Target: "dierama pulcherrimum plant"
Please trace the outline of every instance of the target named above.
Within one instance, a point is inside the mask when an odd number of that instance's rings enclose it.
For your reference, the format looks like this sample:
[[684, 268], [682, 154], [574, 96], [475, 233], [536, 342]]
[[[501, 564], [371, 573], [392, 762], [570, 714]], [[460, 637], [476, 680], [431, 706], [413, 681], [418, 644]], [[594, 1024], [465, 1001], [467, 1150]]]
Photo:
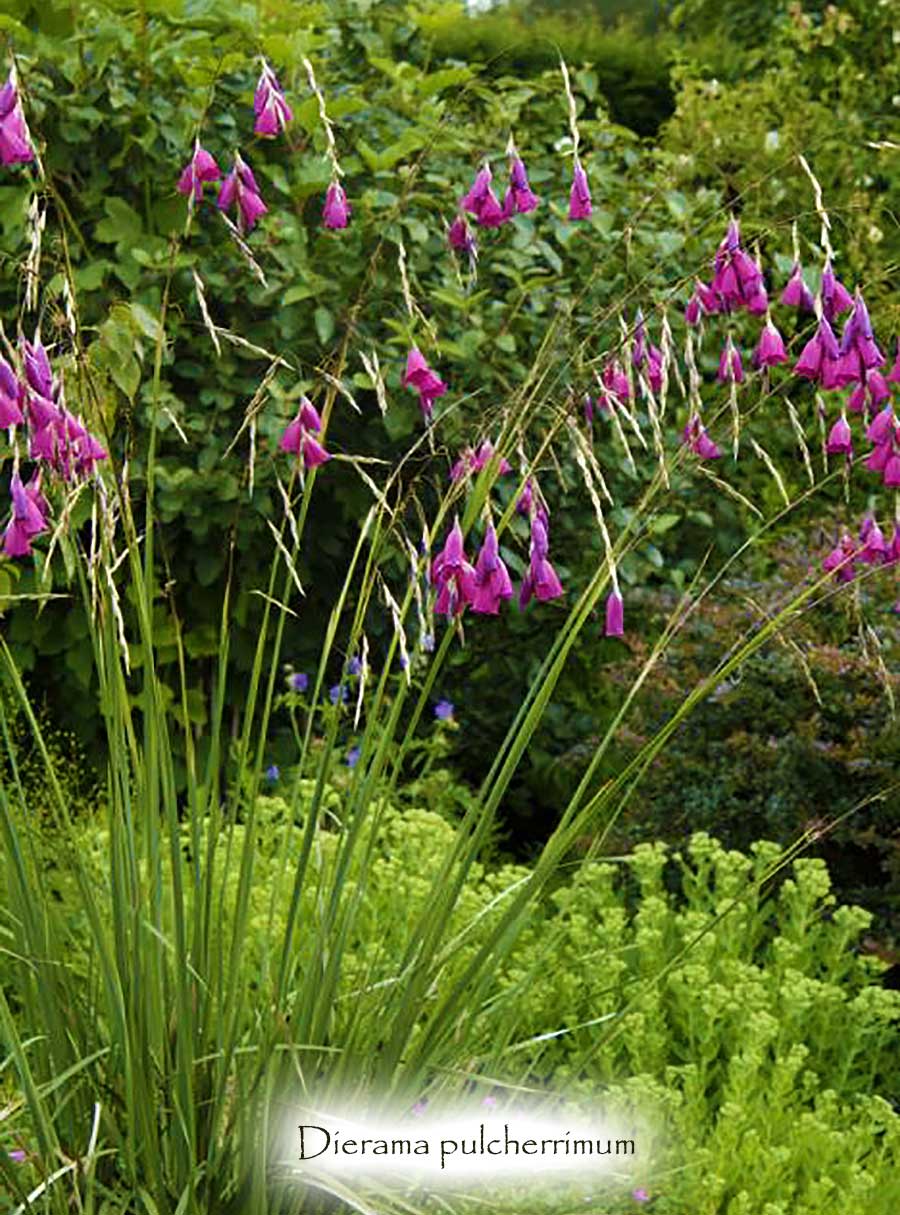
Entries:
[[[271, 369], [246, 412], [247, 479], [251, 487], [268, 390], [286, 368], [303, 389], [293, 418], [279, 417], [271, 454], [281, 513], [271, 522], [274, 553], [262, 587], [236, 586], [227, 575], [214, 667], [208, 724], [195, 730], [185, 674], [192, 653], [179, 623], [168, 640], [178, 654], [175, 691], [162, 679], [158, 607], [170, 590], [160, 559], [157, 446], [168, 407], [162, 384], [175, 279], [196, 230], [216, 211], [232, 214], [243, 270], [264, 276], [276, 207], [266, 202], [243, 154], [216, 141], [225, 124], [191, 132], [175, 165], [170, 190], [186, 198], [184, 238], [174, 238], [151, 326], [153, 349], [148, 444], [142, 455], [144, 519], [135, 510], [129, 447], [106, 418], [78, 313], [78, 283], [65, 261], [63, 318], [53, 338], [30, 325], [0, 364], [0, 411], [9, 434], [10, 512], [4, 528], [4, 552], [46, 570], [55, 545], [72, 567], [72, 587], [81, 596], [108, 739], [105, 795], [110, 852], [99, 886], [77, 848], [70, 807], [7, 643], [0, 646], [10, 685], [30, 726], [45, 774], [54, 823], [67, 847], [91, 950], [90, 982], [68, 964], [66, 924], [25, 845], [32, 827], [20, 782], [0, 790], [11, 921], [18, 927], [13, 985], [17, 1017], [0, 989], [0, 1015], [49, 1209], [174, 1210], [190, 1215], [311, 1209], [326, 1181], [310, 1175], [308, 1190], [275, 1196], [264, 1164], [275, 1137], [272, 1119], [288, 1086], [320, 1085], [315, 1099], [389, 1093], [415, 1109], [423, 1092], [466, 1094], [473, 1083], [529, 1084], [542, 1057], [535, 1043], [513, 1046], [515, 990], [497, 1000], [496, 977], [550, 881], [558, 881], [586, 834], [593, 861], [647, 765], [691, 710], [836, 576], [897, 561], [896, 530], [891, 543], [873, 516], [824, 559], [827, 568], [758, 631], [727, 652], [634, 762], [601, 781], [601, 767], [637, 688], [590, 751], [581, 777], [527, 878], [500, 888], [476, 950], [461, 894], [489, 841], [500, 806], [580, 636], [628, 643], [624, 624], [630, 561], [662, 508], [689, 479], [715, 475], [718, 486], [739, 495], [740, 460], [728, 462], [715, 439], [727, 423], [736, 459], [761, 389], [767, 398], [810, 378], [824, 391], [864, 392], [843, 402], [824, 454], [840, 454], [842, 476], [854, 437], [846, 414], [859, 407], [887, 486], [900, 484], [900, 428], [886, 405], [872, 418], [883, 361], [861, 294], [850, 305], [827, 260], [815, 300], [816, 329], [792, 368], [772, 314], [776, 283], [745, 243], [736, 217], [722, 216], [725, 238], [614, 332], [572, 332], [566, 309], [549, 322], [548, 339], [522, 383], [514, 383], [494, 416], [478, 401], [470, 449], [434, 481], [413, 533], [404, 462], [382, 469], [367, 453], [343, 449], [334, 421], [341, 409], [398, 409], [396, 386], [417, 393], [422, 416], [410, 454], [441, 460], [437, 449], [475, 373], [449, 344], [413, 275], [399, 239], [393, 315], [386, 314], [381, 350], [357, 350], [354, 311], [328, 365], [313, 368], [263, 349]], [[352, 944], [365, 931], [367, 864], [425, 716], [452, 728], [454, 710], [437, 683], [467, 631], [496, 628], [501, 613], [529, 611], [547, 623], [548, 649], [478, 790], [473, 794], [421, 911], [407, 924], [402, 965], [386, 974], [378, 951], [351, 968]], [[482, 158], [470, 190], [452, 195], [464, 214], [444, 217], [451, 248], [474, 254], [468, 216], [480, 227], [487, 250], [535, 225], [573, 221], [580, 240], [594, 240], [595, 220], [576, 102], [563, 66], [570, 115], [564, 166], [553, 195], [532, 193], [523, 159], [510, 147], [509, 185], [502, 205]], [[281, 669], [287, 620], [303, 614], [303, 562], [320, 479], [347, 464], [372, 497], [343, 574], [333, 578], [334, 603], [314, 675]], [[328, 180], [323, 240], [371, 242], [371, 268], [383, 268], [384, 244], [366, 201], [367, 182], [352, 180], [353, 222], [325, 94], [305, 59], [311, 111], [320, 117]], [[286, 135], [293, 120], [292, 77], [265, 59], [254, 97], [253, 130], [235, 120], [237, 141]], [[233, 597], [262, 601], [260, 625], [239, 713], [226, 721]], [[285, 821], [299, 825], [278, 844], [269, 918], [251, 918], [256, 860], [269, 845], [264, 789], [285, 781]], [[42, 190], [37, 159], [14, 76], [0, 95], [0, 157], [15, 173], [36, 165], [35, 192]], [[600, 555], [580, 564], [566, 554], [552, 521], [579, 499], [592, 513], [584, 549]], [[282, 682], [296, 743], [291, 773], [268, 760], [270, 736]], [[217, 322], [194, 262], [199, 336], [260, 352], [242, 335]], [[639, 682], [645, 680], [685, 614], [717, 585], [699, 577], [649, 652]], [[348, 364], [363, 354], [373, 399], [360, 404], [349, 387]], [[490, 1017], [494, 1045], [470, 1058], [466, 1048], [477, 1039], [466, 1026]], [[783, 488], [774, 458], [752, 437], [754, 456]], [[672, 328], [670, 310], [688, 292], [686, 327]], [[330, 1199], [368, 1208], [370, 1197], [331, 1189]], [[183, 732], [184, 778], [178, 779], [173, 728]], [[535, 960], [519, 985], [540, 983], [544, 964]], [[757, 339], [756, 367], [745, 368], [739, 354]], [[788, 306], [807, 303], [795, 272]], [[741, 550], [751, 548], [781, 516], [771, 516]], [[832, 324], [853, 307], [839, 345]], [[390, 221], [402, 219], [408, 195], [398, 196]], [[557, 451], [575, 477], [556, 478]], [[25, 1198], [10, 1163], [0, 1173]], [[378, 1196], [379, 1210], [400, 1207], [391, 1195]], [[222, 179], [214, 209], [205, 186]]]

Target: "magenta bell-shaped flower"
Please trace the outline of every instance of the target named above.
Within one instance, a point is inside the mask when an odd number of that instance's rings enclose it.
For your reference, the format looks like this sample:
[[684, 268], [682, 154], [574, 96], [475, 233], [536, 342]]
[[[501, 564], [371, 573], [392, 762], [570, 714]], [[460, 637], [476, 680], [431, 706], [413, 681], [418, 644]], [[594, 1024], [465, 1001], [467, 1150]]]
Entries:
[[21, 407], [24, 399], [24, 390], [13, 370], [4, 359], [0, 356], [0, 429], [6, 429], [11, 426], [22, 424], [24, 419]]
[[315, 436], [321, 431], [321, 418], [312, 403], [304, 395], [301, 399], [300, 408], [296, 417], [289, 423], [280, 440], [279, 447], [283, 451], [303, 458], [304, 468], [308, 471], [326, 462], [331, 457]]
[[822, 387], [827, 389], [841, 386], [836, 382], [840, 368], [840, 353], [837, 341], [828, 320], [823, 316], [819, 321], [815, 335], [806, 344], [794, 368], [795, 374], [821, 383]]
[[472, 603], [476, 587], [475, 580], [475, 570], [466, 558], [462, 533], [457, 517], [443, 549], [432, 562], [431, 581], [438, 591], [435, 607], [436, 613], [449, 617], [460, 614]]
[[408, 354], [406, 369], [400, 383], [405, 387], [412, 387], [419, 393], [421, 406], [426, 422], [432, 419], [434, 400], [447, 392], [448, 386], [430, 367], [417, 347], [412, 347]]
[[46, 505], [37, 487], [30, 494], [23, 484], [18, 473], [14, 471], [11, 478], [10, 491], [12, 502], [12, 514], [4, 532], [3, 543], [3, 551], [7, 557], [23, 557], [31, 554], [31, 540], [48, 529], [45, 514]]
[[546, 520], [537, 514], [532, 520], [531, 529], [530, 564], [521, 586], [519, 600], [520, 608], [524, 608], [533, 596], [543, 602], [558, 598], [564, 594], [564, 589], [548, 557], [549, 545]]
[[730, 382], [739, 383], [744, 380], [744, 372], [740, 352], [734, 344], [731, 335], [728, 335], [721, 354], [719, 363], [718, 376], [719, 381], [726, 383]]
[[342, 229], [347, 228], [351, 211], [351, 207], [347, 200], [345, 192], [339, 182], [333, 181], [328, 187], [322, 214], [324, 226], [328, 229]]
[[195, 149], [190, 161], [183, 171], [177, 183], [176, 188], [182, 195], [193, 197], [194, 201], [199, 201], [203, 193], [203, 184], [221, 179], [221, 171], [212, 155], [200, 146], [199, 139], [195, 143]]
[[29, 163], [35, 159], [35, 153], [19, 96], [14, 69], [10, 74], [6, 83], [0, 90], [0, 162], [5, 166], [21, 163]]
[[570, 193], [568, 219], [572, 221], [590, 218], [592, 214], [592, 201], [586, 172], [577, 159], [574, 164], [573, 177]]
[[852, 456], [853, 452], [852, 441], [852, 432], [845, 416], [841, 415], [831, 428], [826, 443], [827, 454]]
[[810, 313], [814, 312], [815, 302], [813, 295], [803, 280], [802, 269], [799, 262], [795, 262], [792, 268], [791, 274], [781, 296], [781, 303], [787, 306], [791, 306]]
[[450, 247], [459, 252], [464, 253], [472, 260], [477, 254], [477, 242], [464, 215], [460, 214], [454, 220], [447, 231], [447, 237]]
[[755, 260], [741, 247], [739, 223], [733, 218], [729, 224], [725, 239], [721, 242], [714, 259], [714, 273], [711, 289], [719, 299], [718, 311], [728, 311], [742, 307], [754, 314], [763, 314], [769, 305], [761, 271]]
[[508, 218], [517, 213], [524, 214], [535, 210], [539, 204], [539, 200], [530, 188], [524, 163], [517, 153], [511, 156], [510, 167], [510, 184], [505, 195], [503, 208], [504, 218]]
[[607, 597], [606, 603], [605, 622], [605, 637], [624, 637], [624, 607], [622, 597], [617, 587]]
[[486, 161], [477, 174], [474, 182], [468, 193], [459, 201], [462, 209], [475, 216], [477, 224], [484, 227], [497, 227], [504, 223], [507, 217], [504, 210], [492, 188], [492, 173], [489, 165]]
[[268, 63], [264, 60], [261, 74], [255, 91], [254, 100], [255, 123], [254, 133], [266, 137], [273, 137], [285, 129], [287, 125], [293, 118], [293, 113], [285, 98], [283, 90], [275, 73]]
[[853, 300], [846, 288], [835, 276], [832, 268], [830, 258], [825, 263], [822, 276], [820, 293], [822, 302], [822, 311], [827, 321], [832, 324], [841, 313], [850, 309], [853, 304]]
[[774, 366], [786, 362], [788, 357], [782, 336], [771, 320], [768, 318], [752, 357], [752, 363], [757, 368]]
[[837, 546], [826, 556], [822, 563], [822, 567], [825, 572], [833, 572], [839, 582], [851, 582], [855, 575], [854, 564], [857, 554], [856, 544], [851, 536], [845, 532]]
[[686, 446], [702, 460], [720, 459], [722, 455], [721, 450], [709, 436], [698, 414], [693, 414], [683, 430], [683, 440]]
[[217, 206], [221, 211], [226, 212], [236, 205], [238, 216], [238, 227], [243, 232], [249, 232], [261, 216], [267, 213], [268, 209], [261, 198], [256, 181], [251, 169], [241, 157], [239, 153], [235, 152], [233, 169], [227, 174], [221, 186], [217, 200]]
[[498, 541], [493, 525], [489, 523], [475, 566], [471, 604], [473, 613], [498, 615], [501, 602], [511, 599], [513, 592], [512, 583], [507, 569], [499, 555]]

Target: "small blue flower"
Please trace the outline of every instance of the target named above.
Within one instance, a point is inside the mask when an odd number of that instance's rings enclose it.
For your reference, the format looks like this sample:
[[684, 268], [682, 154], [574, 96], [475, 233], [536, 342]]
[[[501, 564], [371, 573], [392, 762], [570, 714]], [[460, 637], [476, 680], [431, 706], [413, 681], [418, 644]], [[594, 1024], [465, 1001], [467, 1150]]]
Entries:
[[348, 663], [348, 674], [351, 676], [357, 676], [361, 674], [363, 667], [361, 659], [357, 656], [353, 656]]
[[434, 716], [439, 720], [445, 721], [453, 719], [454, 711], [454, 707], [453, 703], [445, 699], [441, 699], [434, 707]]
[[361, 751], [360, 746], [354, 746], [348, 753], [346, 757], [346, 765], [351, 769], [355, 767], [360, 757]]
[[280, 771], [277, 765], [273, 764], [266, 769], [264, 776], [266, 780], [271, 783], [276, 783], [280, 777]]
[[308, 688], [309, 680], [307, 674], [303, 672], [294, 672], [289, 677], [288, 681], [290, 689], [296, 692], [301, 693], [305, 692]]
[[435, 639], [433, 635], [434, 634], [426, 633], [421, 636], [421, 646], [424, 651], [430, 653], [434, 651], [435, 645]]
[[336, 705], [340, 702], [345, 703], [348, 699], [348, 689], [344, 686], [339, 684], [329, 688], [329, 698], [332, 705]]

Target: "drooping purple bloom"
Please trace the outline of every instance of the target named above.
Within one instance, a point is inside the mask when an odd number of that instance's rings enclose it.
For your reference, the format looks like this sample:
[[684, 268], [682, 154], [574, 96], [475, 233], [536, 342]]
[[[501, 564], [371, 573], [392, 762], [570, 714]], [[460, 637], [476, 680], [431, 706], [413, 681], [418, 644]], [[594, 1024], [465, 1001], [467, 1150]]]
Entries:
[[435, 704], [433, 712], [436, 719], [444, 721], [452, 720], [454, 716], [455, 708], [454, 704], [446, 699], [442, 699]]
[[10, 74], [6, 83], [0, 90], [0, 162], [5, 166], [20, 163], [29, 163], [35, 159], [35, 154], [22, 106], [14, 70]]
[[408, 353], [406, 368], [400, 383], [405, 387], [413, 387], [419, 394], [422, 411], [426, 421], [430, 421], [433, 413], [433, 401], [447, 392], [447, 385], [430, 367], [417, 347], [412, 347]]
[[473, 184], [469, 191], [459, 202], [462, 209], [475, 216], [477, 224], [484, 227], [498, 227], [505, 221], [506, 217], [504, 210], [492, 188], [492, 173], [489, 165], [486, 161], [477, 174]]
[[781, 303], [787, 306], [791, 306], [810, 313], [814, 312], [815, 305], [814, 297], [804, 281], [801, 267], [799, 262], [794, 262], [791, 274], [781, 296]]
[[729, 334], [721, 352], [718, 371], [718, 378], [720, 382], [727, 383], [731, 382], [738, 383], [744, 381], [744, 374], [742, 361], [740, 353]]
[[826, 556], [822, 563], [823, 571], [834, 573], [838, 581], [843, 582], [852, 581], [855, 575], [854, 562], [857, 555], [856, 545], [849, 533], [845, 532], [837, 546]]
[[288, 683], [291, 690], [298, 693], [302, 693], [306, 691], [308, 687], [309, 681], [308, 675], [303, 672], [292, 672], [288, 679]]
[[701, 460], [708, 460], [721, 458], [722, 452], [708, 434], [698, 414], [693, 414], [683, 430], [683, 441]]
[[519, 155], [515, 153], [511, 155], [510, 166], [510, 183], [505, 196], [503, 209], [505, 218], [509, 218], [516, 213], [524, 214], [535, 210], [539, 204], [539, 200], [530, 187], [525, 166]]
[[891, 441], [896, 425], [896, 420], [892, 406], [887, 404], [872, 420], [866, 430], [866, 438], [875, 445], [880, 445]]
[[840, 353], [838, 344], [830, 324], [824, 316], [819, 320], [815, 335], [806, 343], [794, 368], [795, 374], [821, 383], [822, 387], [827, 389], [839, 386], [835, 381], [840, 363]]
[[862, 381], [856, 385], [848, 398], [848, 408], [853, 412], [862, 413], [865, 409], [871, 410], [876, 409], [890, 399], [891, 393], [886, 377], [876, 370], [864, 370]]
[[9, 1159], [16, 1163], [22, 1164], [26, 1159], [26, 1152], [21, 1149], [13, 1149], [7, 1153]]
[[323, 224], [328, 229], [345, 229], [348, 225], [351, 208], [347, 200], [345, 192], [339, 182], [333, 181], [327, 189], [323, 212]]
[[264, 60], [261, 74], [254, 94], [254, 110], [256, 117], [253, 133], [267, 137], [273, 137], [284, 130], [293, 117], [293, 113], [285, 98], [283, 90], [275, 73], [268, 63]]
[[213, 156], [201, 146], [197, 139], [193, 155], [178, 180], [176, 188], [182, 195], [193, 197], [194, 201], [199, 201], [202, 197], [204, 183], [220, 180], [221, 176], [221, 171]]
[[515, 509], [518, 514], [528, 516], [531, 511], [533, 503], [533, 490], [531, 478], [527, 478], [524, 484], [522, 490], [517, 499]]
[[835, 276], [832, 268], [830, 258], [825, 263], [822, 276], [820, 292], [822, 303], [822, 311], [827, 321], [832, 324], [841, 313], [850, 309], [853, 303], [852, 297], [845, 287]]
[[54, 385], [48, 355], [37, 333], [33, 344], [24, 339], [21, 345], [24, 368], [27, 382], [32, 391], [45, 398], [52, 400], [54, 396]]
[[280, 778], [280, 770], [278, 766], [272, 763], [265, 771], [264, 775], [267, 782], [271, 784], [277, 783]]
[[521, 586], [519, 600], [520, 607], [524, 608], [533, 596], [543, 603], [564, 595], [564, 589], [553, 567], [548, 558], [549, 544], [545, 519], [536, 514], [531, 524], [530, 564]]
[[315, 437], [321, 430], [321, 420], [318, 412], [309, 400], [304, 396], [301, 401], [298, 413], [285, 429], [279, 444], [280, 450], [303, 458], [304, 466], [307, 471], [324, 463], [332, 457]]
[[880, 527], [875, 519], [868, 514], [863, 520], [859, 534], [860, 547], [856, 558], [865, 564], [881, 564], [888, 558], [889, 546]]
[[714, 258], [714, 275], [710, 287], [720, 301], [720, 310], [727, 311], [742, 307], [754, 314], [764, 313], [768, 305], [762, 272], [754, 259], [742, 248], [738, 220], [732, 219], [729, 223], [726, 235], [719, 247]]
[[268, 209], [262, 200], [253, 172], [237, 151], [234, 156], [234, 166], [224, 179], [217, 198], [217, 206], [221, 211], [226, 212], [236, 205], [238, 216], [238, 227], [243, 232], [249, 232], [261, 216], [267, 213]]
[[472, 602], [475, 584], [475, 570], [466, 558], [462, 533], [458, 519], [456, 519], [443, 549], [432, 562], [431, 579], [438, 592], [435, 607], [437, 613], [449, 617], [459, 614]]
[[605, 637], [624, 637], [624, 609], [623, 600], [619, 591], [616, 587], [608, 596], [606, 601], [605, 622]]
[[627, 401], [631, 395], [631, 386], [627, 375], [618, 359], [606, 363], [601, 372], [600, 380], [603, 386], [613, 397], [623, 402]]
[[513, 593], [512, 583], [507, 569], [499, 554], [498, 542], [493, 524], [489, 524], [486, 530], [485, 537], [476, 562], [471, 606], [474, 613], [498, 615], [501, 602], [510, 599]]
[[338, 684], [331, 687], [328, 694], [331, 705], [336, 705], [347, 702], [349, 697], [349, 692], [347, 686]]
[[782, 336], [771, 320], [769, 319], [763, 329], [752, 357], [753, 365], [758, 368], [763, 367], [771, 367], [786, 362], [788, 357]]
[[[873, 370], [886, 364], [886, 358], [875, 341], [870, 318], [861, 292], [857, 290], [851, 314], [844, 327], [840, 344], [841, 361], [840, 378], [843, 383], [856, 383], [864, 386], [869, 374], [879, 374]], [[876, 392], [881, 389], [877, 381], [873, 387]], [[889, 394], [886, 381], [884, 381], [884, 393]]]
[[570, 221], [590, 218], [592, 214], [592, 201], [586, 172], [577, 158], [574, 164], [572, 186], [571, 184], [568, 217]]
[[641, 1187], [632, 1190], [631, 1196], [635, 1201], [642, 1203], [651, 1201], [651, 1196], [647, 1190]]
[[348, 752], [345, 760], [346, 766], [352, 769], [355, 768], [361, 755], [361, 748], [358, 746], [354, 746]]
[[359, 656], [355, 655], [350, 658], [347, 667], [348, 676], [354, 677], [359, 676], [363, 670], [363, 663]]
[[841, 415], [832, 427], [827, 438], [826, 447], [828, 454], [853, 456], [852, 440], [852, 432], [845, 416]]
[[467, 255], [472, 261], [477, 253], [477, 243], [474, 235], [469, 227], [467, 220], [463, 214], [459, 214], [449, 227], [447, 235], [448, 242], [452, 248]]
[[24, 389], [10, 365], [0, 356], [0, 429], [5, 429], [11, 426], [23, 423], [24, 419], [21, 407], [24, 397]]
[[31, 554], [31, 541], [46, 530], [48, 526], [41, 504], [44, 499], [38, 497], [39, 491], [28, 493], [18, 473], [14, 471], [11, 478], [10, 489], [12, 504], [12, 514], [4, 532], [3, 541], [3, 551], [7, 557], [23, 557]]

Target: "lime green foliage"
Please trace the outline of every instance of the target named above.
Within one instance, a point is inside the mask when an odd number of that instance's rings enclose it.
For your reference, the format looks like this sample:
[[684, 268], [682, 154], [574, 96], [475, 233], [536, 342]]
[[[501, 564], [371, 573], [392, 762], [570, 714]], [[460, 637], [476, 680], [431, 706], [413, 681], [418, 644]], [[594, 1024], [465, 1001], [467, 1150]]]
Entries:
[[[496, 973], [483, 1010], [468, 1026], [468, 1073], [501, 1082], [542, 1086], [647, 1115], [660, 1138], [650, 1175], [640, 1178], [668, 1212], [788, 1212], [792, 1215], [888, 1215], [896, 1203], [900, 1121], [885, 1098], [898, 1098], [895, 1071], [900, 995], [877, 987], [878, 964], [855, 948], [870, 919], [865, 911], [835, 904], [823, 863], [800, 860], [777, 889], [759, 888], [780, 853], [772, 844], [756, 844], [748, 854], [727, 851], [705, 834], [696, 834], [682, 853], [644, 844], [621, 863], [588, 863], [530, 912], [511, 957]], [[346, 876], [348, 896], [360, 899], [335, 1007], [334, 1040], [339, 1042], [366, 1023], [370, 1037], [383, 1031], [377, 1015], [381, 985], [396, 982], [436, 877], [454, 840], [454, 827], [433, 812], [382, 807], [364, 873], [354, 864]], [[287, 801], [268, 796], [257, 803], [255, 879], [246, 916], [247, 941], [242, 963], [253, 997], [245, 1009], [247, 1035], [272, 980], [272, 941], [283, 931], [290, 895], [282, 860], [302, 850], [303, 822], [291, 825]], [[430, 996], [435, 1000], [461, 974], [513, 891], [529, 876], [525, 867], [473, 867], [452, 913], [447, 961]], [[317, 964], [306, 940], [320, 912], [324, 877], [335, 861], [342, 832], [342, 796], [334, 789], [324, 797], [329, 827], [316, 833], [308, 884], [303, 891], [292, 981]], [[56, 892], [69, 934], [70, 965], [90, 974], [83, 923], [71, 913], [78, 900], [72, 875], [60, 857]], [[98, 820], [79, 829], [80, 848], [92, 881], [102, 888], [110, 845], [109, 830]], [[238, 902], [238, 866], [225, 860], [215, 882], [222, 895], [216, 931], [227, 942]], [[191, 864], [189, 831], [182, 832], [184, 880], [189, 883]], [[236, 825], [227, 857], [238, 856], [245, 827]], [[301, 806], [312, 801], [312, 785], [302, 786]], [[534, 976], [552, 971], [554, 982], [535, 983]], [[564, 1209], [550, 1204], [525, 1207], [529, 1211]], [[18, 978], [7, 971], [12, 997]]]

